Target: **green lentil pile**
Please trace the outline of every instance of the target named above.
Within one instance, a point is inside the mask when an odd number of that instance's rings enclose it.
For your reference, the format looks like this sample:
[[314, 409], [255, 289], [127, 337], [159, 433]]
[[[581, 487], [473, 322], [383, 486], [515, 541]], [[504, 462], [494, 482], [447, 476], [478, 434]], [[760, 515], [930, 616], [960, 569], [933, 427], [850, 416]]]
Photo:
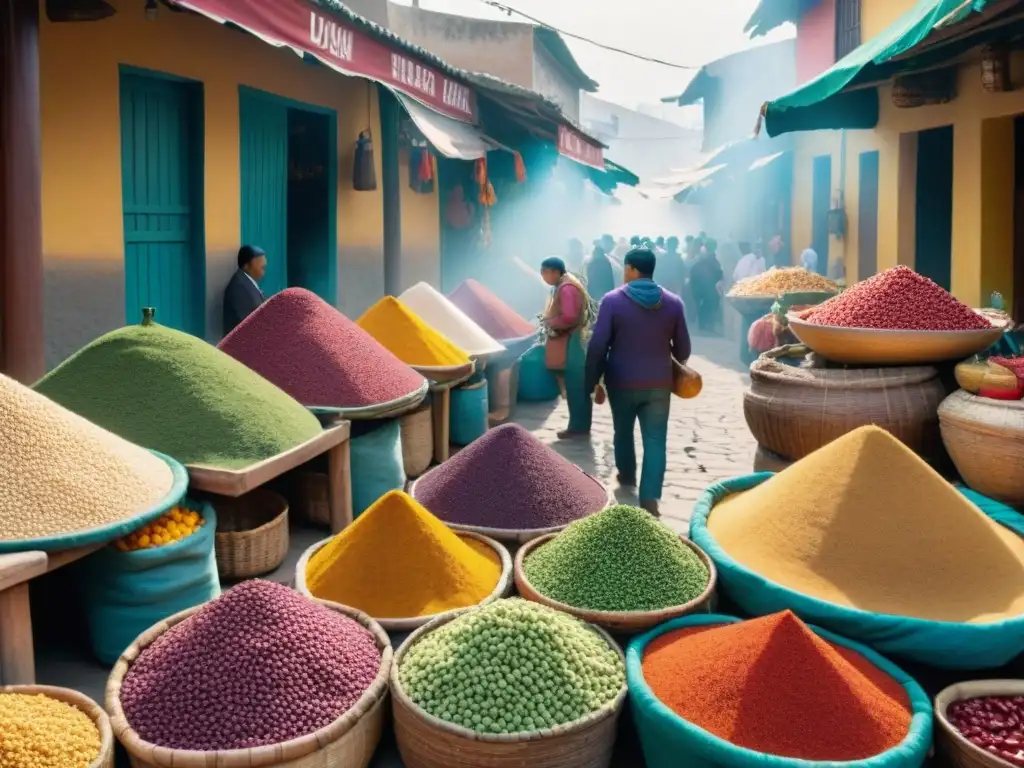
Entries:
[[293, 398], [248, 368], [201, 339], [156, 324], [125, 327], [102, 336], [73, 355], [35, 384], [35, 389], [60, 404], [125, 439], [176, 458], [183, 463], [241, 469], [284, 452], [316, 436], [322, 430], [316, 418]]
[[426, 712], [443, 720], [483, 734], [506, 734], [550, 728], [577, 720], [613, 701], [625, 683], [625, 668], [619, 655], [604, 639], [572, 616], [514, 597], [471, 610], [419, 639], [405, 654], [399, 669], [399, 679], [407, 695]]
[[523, 564], [524, 574], [533, 588], [551, 599], [580, 609], [614, 612], [652, 611], [676, 606], [697, 598], [706, 588], [710, 579], [709, 569], [693, 550], [682, 542], [676, 533], [641, 509], [624, 505], [617, 505], [573, 523], [558, 535], [529, 554]]

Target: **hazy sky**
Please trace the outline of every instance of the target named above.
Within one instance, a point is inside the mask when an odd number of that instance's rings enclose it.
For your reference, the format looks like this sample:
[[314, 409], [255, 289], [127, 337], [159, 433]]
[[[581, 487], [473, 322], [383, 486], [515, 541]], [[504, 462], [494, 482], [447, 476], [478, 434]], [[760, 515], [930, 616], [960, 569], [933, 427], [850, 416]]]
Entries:
[[[792, 36], [793, 28], [787, 25], [765, 38], [749, 41], [741, 30], [759, 0], [499, 0], [504, 4], [525, 12], [552, 26], [591, 38], [599, 42], [670, 62], [699, 66], [735, 51]], [[680, 93], [697, 70], [676, 69], [637, 60], [601, 49], [582, 41], [565, 38], [583, 69], [600, 84], [599, 97], [631, 107], [659, 101], [661, 97]], [[420, 0], [421, 8], [476, 17], [525, 21], [521, 16], [509, 17], [477, 0]], [[395, 0], [408, 6], [411, 0]]]

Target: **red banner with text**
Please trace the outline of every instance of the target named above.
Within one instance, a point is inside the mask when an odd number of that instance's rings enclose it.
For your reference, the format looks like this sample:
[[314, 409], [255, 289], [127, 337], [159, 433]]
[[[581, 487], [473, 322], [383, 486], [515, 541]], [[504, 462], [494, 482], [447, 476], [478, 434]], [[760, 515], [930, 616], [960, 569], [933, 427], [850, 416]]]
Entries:
[[223, 23], [230, 22], [274, 44], [283, 44], [312, 56], [331, 68], [347, 74], [366, 77], [401, 91], [443, 114], [465, 122], [476, 123], [476, 95], [470, 87], [448, 77], [438, 69], [348, 23], [340, 20], [307, 0], [174, 0], [176, 4]]
[[592, 143], [577, 131], [565, 125], [559, 125], [558, 134], [558, 149], [560, 154], [585, 165], [605, 171], [602, 147]]

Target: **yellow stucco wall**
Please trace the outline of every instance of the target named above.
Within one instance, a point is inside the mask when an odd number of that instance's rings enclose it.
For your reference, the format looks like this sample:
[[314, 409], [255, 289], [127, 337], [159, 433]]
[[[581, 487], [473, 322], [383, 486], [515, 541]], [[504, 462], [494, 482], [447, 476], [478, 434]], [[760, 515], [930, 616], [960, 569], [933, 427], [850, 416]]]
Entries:
[[431, 194], [416, 193], [409, 185], [409, 151], [404, 147], [400, 152], [402, 259], [400, 280], [402, 291], [423, 280], [439, 288], [441, 284], [439, 199], [436, 180]]
[[[848, 221], [848, 236], [841, 240], [833, 238], [830, 245], [830, 263], [840, 259], [845, 265], [848, 283], [867, 276], [857, 274], [859, 157], [863, 151], [879, 150], [878, 270], [901, 264], [914, 265], [917, 131], [950, 125], [954, 128], [954, 163], [951, 291], [960, 299], [977, 307], [987, 302], [990, 292], [998, 289], [1010, 303], [1013, 293], [1013, 172], [1014, 152], [1012, 116], [1024, 113], [1024, 91], [993, 94], [983, 90], [978, 62], [960, 67], [957, 98], [950, 103], [909, 109], [896, 108], [891, 101], [891, 85], [879, 88], [880, 116], [878, 127], [870, 131], [846, 131], [846, 176], [843, 194]], [[796, 134], [792, 238], [796, 252], [811, 240], [811, 185], [813, 156], [828, 153], [833, 157], [833, 199], [840, 193], [841, 131]], [[1024, 64], [1023, 55], [1014, 61], [1015, 68]], [[878, 2], [865, 3], [865, 9], [874, 9]]]
[[[124, 323], [123, 245], [119, 103], [119, 64], [126, 64], [203, 82], [205, 145], [205, 215], [207, 263], [207, 336], [216, 337], [220, 330], [220, 295], [232, 270], [240, 236], [239, 85], [245, 85], [338, 112], [338, 296], [341, 309], [355, 316], [383, 293], [383, 192], [355, 192], [350, 185], [354, 143], [360, 131], [370, 126], [376, 139], [380, 136], [376, 94], [369, 81], [345, 77], [324, 67], [306, 65], [292, 52], [273, 48], [255, 38], [191, 14], [173, 13], [162, 6], [157, 20], [147, 21], [141, 3], [130, 0], [109, 0], [119, 10], [115, 17], [96, 23], [58, 24], [43, 21], [40, 39], [44, 230], [44, 249], [46, 261], [48, 362], [52, 364], [95, 336]], [[378, 181], [381, 177], [379, 142], [376, 157]]]

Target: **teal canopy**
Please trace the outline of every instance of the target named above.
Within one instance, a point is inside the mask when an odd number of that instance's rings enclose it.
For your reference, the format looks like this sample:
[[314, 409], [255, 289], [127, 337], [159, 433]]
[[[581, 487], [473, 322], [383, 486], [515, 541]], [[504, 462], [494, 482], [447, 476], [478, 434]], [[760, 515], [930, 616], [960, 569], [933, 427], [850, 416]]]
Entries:
[[916, 5], [901, 16], [889, 27], [851, 52], [817, 77], [791, 92], [764, 105], [765, 128], [770, 136], [796, 131], [828, 129], [869, 129], [876, 126], [879, 116], [878, 89], [869, 86], [886, 80], [899, 72], [949, 60], [959, 52], [960, 47], [948, 45], [930, 55], [922, 51], [922, 58], [901, 58], [899, 62], [892, 61], [910, 52], [932, 34], [937, 25], [947, 26], [963, 20], [973, 12], [979, 12], [996, 3], [990, 0], [919, 0]]

